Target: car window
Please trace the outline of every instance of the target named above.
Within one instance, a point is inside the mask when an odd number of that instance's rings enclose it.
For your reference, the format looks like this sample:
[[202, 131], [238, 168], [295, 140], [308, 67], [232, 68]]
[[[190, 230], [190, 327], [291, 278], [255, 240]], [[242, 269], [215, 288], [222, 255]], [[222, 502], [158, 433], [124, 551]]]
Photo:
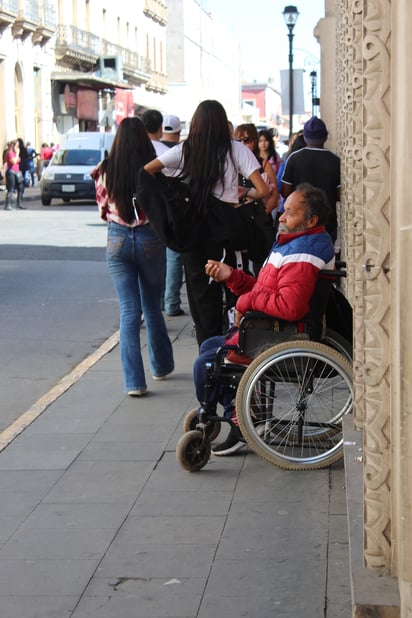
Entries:
[[70, 150], [59, 149], [54, 156], [51, 164], [59, 166], [95, 166], [100, 162], [101, 158], [100, 150], [69, 149]]

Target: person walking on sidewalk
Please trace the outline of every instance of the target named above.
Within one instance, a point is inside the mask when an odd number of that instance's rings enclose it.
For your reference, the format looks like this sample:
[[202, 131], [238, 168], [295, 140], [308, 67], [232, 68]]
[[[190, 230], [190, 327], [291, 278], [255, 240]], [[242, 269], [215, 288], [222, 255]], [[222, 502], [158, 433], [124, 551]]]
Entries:
[[[229, 288], [238, 298], [236, 305], [237, 318], [235, 324], [239, 325], [241, 317], [248, 311], [259, 311], [286, 321], [296, 321], [302, 319], [309, 311], [310, 300], [314, 291], [319, 272], [323, 268], [333, 268], [335, 259], [332, 241], [325, 228], [330, 212], [324, 192], [306, 183], [301, 185], [287, 198], [284, 211], [279, 220], [279, 234], [264, 265], [259, 272], [257, 279], [247, 274], [242, 270], [233, 269], [229, 265], [209, 259], [204, 270], [208, 276], [219, 282], [224, 281]], [[213, 454], [221, 456], [229, 455], [241, 449], [246, 444], [237, 425], [236, 413], [233, 403], [233, 390], [226, 385], [221, 385], [210, 394], [209, 403], [221, 403], [224, 409], [224, 414], [232, 419], [235, 426], [232, 426], [226, 440], [212, 448]], [[202, 344], [199, 356], [194, 365], [194, 378], [197, 399], [201, 404], [204, 400], [204, 386], [206, 378], [206, 365], [215, 361], [217, 349], [224, 344], [238, 345], [238, 329], [233, 329], [225, 336], [211, 338]], [[231, 349], [226, 355], [228, 361], [247, 365], [253, 360]]]
[[[269, 194], [269, 190], [259, 172], [260, 165], [253, 153], [244, 145], [231, 139], [229, 124], [225, 110], [219, 102], [214, 100], [205, 100], [199, 104], [192, 118], [188, 138], [145, 166], [145, 170], [153, 176], [165, 168], [179, 170], [181, 178], [187, 179], [194, 202], [199, 212], [206, 207], [207, 200], [211, 194], [231, 208], [237, 206], [246, 193], [255, 199], [264, 198]], [[184, 262], [186, 285], [190, 309], [196, 331], [196, 335], [199, 345], [210, 336], [222, 334], [224, 316], [222, 286], [210, 281], [203, 270], [208, 257], [222, 258], [223, 245], [207, 237], [194, 249], [184, 254]], [[251, 180], [254, 186], [249, 189], [238, 187], [238, 171]]]
[[[164, 303], [166, 313], [169, 317], [184, 316], [184, 311], [181, 306], [181, 290], [183, 283], [183, 255], [167, 247], [166, 250], [166, 273]], [[177, 116], [169, 115], [163, 119], [163, 130], [161, 143], [168, 148], [175, 146], [180, 142], [181, 124], [180, 120]]]
[[119, 126], [109, 155], [93, 172], [96, 188], [96, 197], [101, 218], [108, 223], [108, 233], [106, 259], [120, 304], [120, 351], [125, 389], [129, 396], [141, 396], [147, 393], [147, 384], [141, 350], [140, 333], [142, 312], [146, 326], [149, 365], [154, 380], [162, 380], [174, 370], [173, 350], [161, 309], [161, 298], [163, 287], [165, 267], [165, 257], [164, 246], [155, 234], [149, 222], [133, 197], [136, 189], [138, 169], [156, 157], [154, 147], [141, 120], [136, 117], [124, 118]]
[[15, 140], [11, 142], [5, 154], [6, 184], [7, 190], [4, 209], [7, 210], [13, 210], [12, 203], [12, 199], [15, 191], [17, 194], [17, 209], [25, 209], [22, 202], [24, 190], [24, 179], [21, 171], [20, 170], [20, 154], [18, 141]]

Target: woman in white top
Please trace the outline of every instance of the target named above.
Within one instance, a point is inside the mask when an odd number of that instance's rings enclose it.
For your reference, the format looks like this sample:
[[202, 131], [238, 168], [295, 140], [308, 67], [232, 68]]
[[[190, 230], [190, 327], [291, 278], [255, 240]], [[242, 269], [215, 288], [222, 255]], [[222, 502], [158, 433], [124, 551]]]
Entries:
[[[246, 195], [256, 199], [268, 197], [269, 190], [260, 173], [260, 165], [253, 153], [243, 144], [232, 139], [227, 115], [222, 105], [216, 100], [205, 100], [199, 104], [191, 121], [189, 133], [186, 140], [145, 165], [146, 171], [153, 175], [165, 168], [176, 170], [180, 177], [189, 183], [192, 197], [200, 212], [206, 207], [208, 195], [212, 194], [230, 207], [235, 207]], [[196, 331], [197, 340], [200, 345], [204, 340], [216, 335], [221, 335], [224, 330], [222, 290], [220, 284], [209, 282], [209, 278], [205, 273], [205, 265], [208, 259], [222, 259], [222, 246], [206, 238], [194, 251], [184, 254], [185, 275], [189, 304]], [[253, 188], [238, 187], [238, 173], [251, 180]]]

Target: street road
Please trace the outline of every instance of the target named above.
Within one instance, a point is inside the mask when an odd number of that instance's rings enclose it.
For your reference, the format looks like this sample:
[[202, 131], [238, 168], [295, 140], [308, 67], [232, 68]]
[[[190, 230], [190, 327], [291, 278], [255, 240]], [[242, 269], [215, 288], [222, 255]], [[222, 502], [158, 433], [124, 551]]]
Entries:
[[68, 205], [56, 199], [49, 208], [41, 206], [38, 188], [28, 188], [26, 192], [26, 210], [4, 211], [4, 193], [0, 193], [0, 364], [0, 433], [118, 329], [118, 302], [105, 262], [106, 226], [99, 218], [96, 204], [89, 202], [84, 204], [76, 203]]

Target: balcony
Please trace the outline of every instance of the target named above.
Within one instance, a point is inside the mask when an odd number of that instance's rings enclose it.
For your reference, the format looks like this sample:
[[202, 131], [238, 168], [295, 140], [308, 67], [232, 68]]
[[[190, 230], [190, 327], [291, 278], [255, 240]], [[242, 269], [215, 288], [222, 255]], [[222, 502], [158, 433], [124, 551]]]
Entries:
[[151, 73], [150, 64], [147, 58], [140, 55], [126, 48], [113, 44], [106, 40], [102, 40], [102, 55], [107, 56], [119, 56], [122, 58], [123, 74], [125, 79], [132, 85], [140, 85], [147, 82], [151, 77]]
[[38, 44], [42, 46], [53, 36], [56, 31], [57, 23], [55, 6], [49, 3], [43, 2], [43, 13], [40, 25], [35, 30], [32, 36], [32, 40], [33, 44]]
[[146, 90], [163, 94], [167, 94], [167, 74], [162, 73], [153, 71], [150, 79], [145, 86]]
[[92, 71], [95, 67], [99, 56], [102, 55], [101, 50], [101, 39], [97, 36], [73, 26], [60, 25], [57, 26], [57, 35], [55, 52], [57, 61], [76, 67], [81, 66], [82, 69]]
[[167, 25], [167, 6], [160, 0], [145, 0], [145, 5], [143, 10], [144, 14], [152, 19], [156, 22], [163, 26]]
[[13, 23], [17, 16], [18, 10], [18, 0], [0, 0], [0, 33], [4, 31], [9, 25]]
[[12, 32], [14, 37], [24, 39], [34, 32], [40, 26], [40, 9], [38, 0], [25, 0], [23, 7], [19, 9], [17, 16], [12, 27]]

